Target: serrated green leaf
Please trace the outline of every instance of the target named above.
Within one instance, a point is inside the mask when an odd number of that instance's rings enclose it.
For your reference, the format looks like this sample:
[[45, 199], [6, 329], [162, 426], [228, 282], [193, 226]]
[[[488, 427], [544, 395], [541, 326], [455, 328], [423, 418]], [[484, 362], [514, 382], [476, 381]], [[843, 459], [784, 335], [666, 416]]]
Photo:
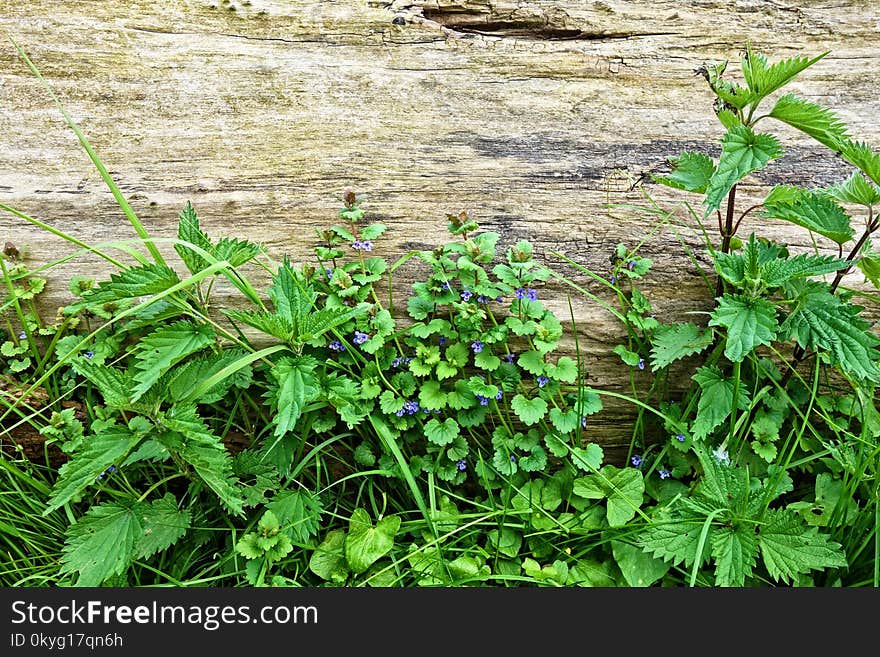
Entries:
[[549, 418], [554, 427], [562, 434], [565, 435], [575, 431], [579, 423], [580, 418], [575, 410], [564, 411], [555, 407], [549, 410]]
[[653, 370], [661, 369], [680, 359], [703, 351], [712, 344], [712, 331], [702, 331], [692, 323], [688, 322], [663, 326], [655, 331], [651, 339], [651, 366]]
[[753, 50], [749, 45], [742, 59], [742, 71], [747, 84], [756, 101], [767, 96], [790, 82], [801, 72], [826, 56], [828, 52], [823, 53], [815, 57], [811, 58], [800, 56], [779, 61], [771, 64], [765, 56]]
[[715, 161], [705, 154], [694, 152], [684, 152], [681, 156], [669, 158], [668, 161], [674, 170], [667, 176], [652, 176], [653, 181], [673, 188], [695, 193], [704, 193], [715, 168]]
[[757, 134], [745, 125], [738, 125], [728, 130], [722, 141], [722, 152], [717, 166], [707, 186], [705, 199], [706, 213], [719, 209], [722, 202], [732, 187], [750, 173], [763, 167], [771, 160], [782, 156], [782, 150], [776, 138], [768, 134]]
[[312, 537], [316, 536], [320, 527], [320, 517], [323, 510], [323, 506], [318, 496], [308, 490], [300, 489], [293, 489], [278, 493], [265, 507], [274, 513], [282, 530], [294, 541], [300, 544], [306, 544]]
[[[191, 202], [187, 201], [186, 205], [179, 215], [178, 222], [178, 239], [192, 244], [210, 253], [212, 245], [208, 235], [201, 230], [197, 214]], [[190, 272], [194, 275], [208, 266], [208, 262], [191, 248], [183, 244], [175, 243], [174, 248]]]
[[320, 391], [314, 370], [317, 365], [317, 360], [307, 356], [293, 358], [285, 357], [276, 362], [270, 371], [273, 384], [269, 391], [270, 400], [275, 413], [273, 420], [275, 437], [281, 437], [294, 429], [307, 404], [317, 398]]
[[181, 458], [191, 465], [199, 477], [217, 496], [232, 515], [243, 515], [243, 500], [233, 472], [232, 461], [221, 439], [213, 434], [197, 413], [194, 406], [172, 406], [161, 419], [161, 424], [170, 431], [159, 435], [155, 438], [169, 449], [177, 452]]
[[806, 100], [793, 94], [786, 94], [778, 99], [769, 115], [803, 132], [829, 148], [836, 150], [838, 142], [849, 138], [846, 125], [831, 111], [811, 101]]
[[838, 151], [843, 158], [864, 173], [875, 185], [880, 185], [880, 154], [872, 149], [867, 143], [857, 141], [847, 140], [839, 143], [837, 146]]
[[344, 530], [338, 529], [329, 532], [322, 542], [316, 547], [309, 560], [309, 570], [323, 579], [337, 585], [343, 584], [351, 573], [345, 554], [346, 534]]
[[544, 374], [546, 366], [543, 355], [540, 351], [530, 350], [522, 353], [517, 360], [519, 366], [528, 372], [536, 376]]
[[[733, 409], [734, 393], [734, 384], [732, 380], [724, 378], [719, 368], [712, 366], [704, 366], [699, 368], [692, 378], [700, 386], [701, 392], [696, 415], [692, 429], [693, 437], [698, 440], [705, 438], [722, 422], [728, 417]], [[737, 407], [742, 410], [748, 409], [749, 395], [741, 380], [737, 396]]]
[[843, 244], [854, 238], [849, 215], [831, 198], [821, 193], [799, 189], [792, 192], [790, 188], [782, 188], [786, 190], [784, 195], [770, 193], [763, 203], [764, 211], [760, 213], [762, 217], [781, 219], [801, 226], [826, 237], [839, 244]]
[[95, 435], [86, 437], [83, 442], [84, 446], [75, 456], [60, 467], [58, 477], [53, 486], [51, 496], [43, 515], [47, 515], [62, 506], [90, 485], [94, 484], [99, 476], [112, 465], [121, 463], [125, 456], [142, 440], [143, 436], [133, 433], [126, 427], [113, 426]]
[[144, 395], [159, 379], [167, 370], [190, 355], [202, 350], [214, 342], [216, 336], [210, 325], [193, 323], [188, 321], [180, 321], [169, 325], [163, 326], [141, 339], [134, 353], [135, 363], [135, 371], [134, 378], [137, 383], [131, 390], [131, 402], [135, 401]]
[[588, 443], [584, 448], [578, 447], [572, 448], [570, 457], [573, 464], [580, 470], [590, 472], [594, 472], [599, 469], [604, 459], [604, 452], [600, 445], [593, 443]]
[[[676, 565], [683, 563], [687, 568], [691, 568], [696, 560], [700, 543], [700, 535], [704, 520], [697, 517], [674, 515], [669, 512], [662, 512], [638, 535], [638, 543], [643, 549], [657, 557]], [[700, 565], [708, 560], [708, 551], [704, 549], [700, 556]]]
[[191, 512], [187, 509], [179, 510], [177, 501], [172, 493], [166, 493], [164, 497], [154, 500], [150, 505], [137, 505], [138, 518], [141, 528], [141, 533], [136, 541], [134, 553], [135, 558], [149, 558], [154, 554], [165, 550], [178, 541], [190, 529], [191, 519]]
[[387, 227], [383, 224], [379, 223], [374, 223], [363, 227], [361, 230], [361, 240], [373, 240], [378, 238], [385, 232]]
[[829, 186], [823, 190], [825, 194], [840, 202], [857, 204], [869, 207], [880, 203], [880, 188], [870, 182], [859, 172], [854, 172], [847, 180], [840, 184]]
[[129, 566], [134, 556], [135, 546], [142, 532], [142, 527], [138, 519], [139, 513], [148, 505], [131, 502], [123, 503], [113, 502], [91, 507], [87, 513], [68, 527], [61, 557], [61, 573], [79, 573], [75, 586], [96, 587], [113, 575], [122, 574]]
[[721, 527], [712, 532], [711, 545], [711, 553], [716, 565], [715, 574], [715, 585], [719, 587], [741, 587], [745, 585], [746, 578], [750, 576], [757, 557], [758, 547], [753, 528], [748, 526]]
[[180, 279], [174, 271], [167, 266], [155, 264], [146, 264], [129, 268], [119, 272], [111, 273], [109, 281], [102, 281], [97, 286], [84, 293], [82, 301], [72, 304], [69, 308], [73, 312], [93, 304], [103, 304], [138, 297], [149, 297], [163, 292], [179, 283]]
[[565, 356], [561, 356], [557, 361], [556, 365], [551, 365], [546, 368], [548, 376], [558, 381], [571, 384], [577, 380], [578, 374], [578, 370], [576, 362], [571, 357]]
[[877, 362], [880, 357], [876, 347], [880, 341], [869, 329], [870, 325], [858, 315], [860, 307], [843, 303], [838, 296], [819, 286], [807, 286], [799, 296], [792, 311], [784, 323], [781, 330], [803, 347], [814, 347], [829, 353], [832, 361], [844, 371], [859, 378], [873, 381], [880, 380], [880, 372]]
[[721, 326], [727, 329], [724, 354], [732, 362], [740, 362], [761, 345], [769, 345], [776, 336], [778, 327], [775, 305], [765, 299], [748, 297], [744, 295], [726, 294], [719, 299], [716, 307], [711, 314], [709, 326]]
[[74, 370], [85, 378], [98, 388], [107, 406], [114, 409], [121, 410], [130, 408], [132, 404], [130, 398], [131, 390], [134, 385], [132, 377], [126, 373], [104, 365], [94, 364], [84, 357], [76, 359], [73, 365]]
[[387, 516], [378, 521], [374, 527], [367, 511], [362, 508], [357, 508], [349, 520], [349, 532], [345, 539], [344, 547], [346, 560], [353, 573], [358, 574], [364, 572], [376, 561], [387, 554], [393, 547], [395, 537], [400, 527], [401, 519], [395, 515]]
[[211, 250], [212, 255], [219, 261], [226, 261], [233, 267], [239, 267], [248, 262], [264, 251], [263, 247], [259, 245], [249, 241], [237, 238], [220, 238]]
[[187, 400], [208, 404], [218, 401], [234, 386], [240, 389], [248, 389], [253, 379], [253, 369], [249, 364], [237, 369], [200, 394], [197, 399], [188, 399], [196, 385], [216, 375], [225, 369], [247, 358], [247, 352], [240, 349], [226, 349], [220, 353], [214, 353], [193, 359], [175, 368], [168, 376], [166, 387], [166, 393], [172, 402]]
[[781, 510], [767, 510], [768, 520], [761, 528], [758, 537], [762, 558], [769, 574], [775, 579], [788, 583], [794, 582], [799, 574], [806, 573], [812, 570], [824, 570], [830, 568], [846, 568], [848, 564], [845, 553], [841, 545], [831, 540], [827, 535], [819, 533], [818, 529], [814, 527], [807, 528], [793, 513]]

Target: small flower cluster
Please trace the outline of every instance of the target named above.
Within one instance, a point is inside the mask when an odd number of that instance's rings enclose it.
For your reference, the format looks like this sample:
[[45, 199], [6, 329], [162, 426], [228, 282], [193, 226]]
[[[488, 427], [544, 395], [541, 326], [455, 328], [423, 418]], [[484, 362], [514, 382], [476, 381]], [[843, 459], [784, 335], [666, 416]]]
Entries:
[[530, 301], [537, 301], [538, 298], [536, 289], [526, 287], [528, 288], [518, 288], [515, 292], [515, 298], [521, 300], [526, 299]]
[[340, 352], [345, 351], [345, 346], [338, 340], [336, 340], [331, 342], [328, 346], [329, 350], [338, 351]]
[[397, 410], [395, 414], [399, 417], [406, 415], [413, 415], [419, 411], [419, 406], [418, 402], [414, 401], [406, 401], [401, 409]]
[[477, 354], [481, 353], [484, 347], [484, 342], [477, 340], [471, 343], [471, 347], [474, 353]]
[[361, 345], [365, 343], [369, 339], [369, 335], [365, 333], [359, 331], [355, 331], [353, 341], [356, 345]]
[[391, 364], [392, 368], [397, 368], [401, 366], [409, 364], [413, 359], [410, 357], [398, 357], [393, 360]]
[[456, 462], [456, 466], [459, 471], [465, 471], [467, 468], [467, 464], [465, 460], [466, 459], [461, 459]]
[[543, 388], [549, 381], [549, 378], [545, 376], [538, 376], [536, 380], [539, 387]]
[[114, 465], [110, 465], [106, 470], [97, 476], [97, 480], [99, 480], [103, 479], [105, 475], [108, 475], [113, 473], [117, 471], [117, 469]]
[[[482, 395], [476, 394], [475, 395], [481, 406], [488, 406], [490, 399]], [[503, 393], [500, 389], [495, 396], [495, 399], [499, 401], [503, 398]]]
[[372, 251], [372, 244], [370, 240], [365, 240], [363, 241], [359, 240], [355, 240], [352, 244], [352, 248], [356, 250]]

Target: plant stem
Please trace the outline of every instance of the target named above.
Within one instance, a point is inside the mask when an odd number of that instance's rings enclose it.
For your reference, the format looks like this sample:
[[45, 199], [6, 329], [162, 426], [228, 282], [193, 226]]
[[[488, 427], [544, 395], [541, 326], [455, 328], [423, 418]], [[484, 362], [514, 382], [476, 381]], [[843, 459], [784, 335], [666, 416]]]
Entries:
[[[735, 184], [730, 190], [728, 195], [725, 222], [724, 228], [722, 232], [722, 241], [721, 252], [726, 254], [730, 252], [731, 239], [735, 231], [734, 226], [735, 199], [737, 186]], [[716, 297], [723, 293], [723, 279], [719, 276], [716, 286]]]

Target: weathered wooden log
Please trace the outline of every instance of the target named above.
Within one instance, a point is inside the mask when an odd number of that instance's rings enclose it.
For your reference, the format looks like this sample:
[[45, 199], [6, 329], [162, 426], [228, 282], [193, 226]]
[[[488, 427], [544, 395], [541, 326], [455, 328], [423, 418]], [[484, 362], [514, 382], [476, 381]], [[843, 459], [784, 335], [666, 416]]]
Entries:
[[[880, 52], [873, 2], [814, 0], [798, 3], [751, 0], [679, 2], [458, 0], [421, 2], [188, 0], [183, 2], [62, 0], [2, 1], [0, 26], [24, 48], [97, 150], [152, 235], [173, 238], [178, 212], [191, 199], [211, 235], [241, 236], [264, 243], [271, 255], [310, 260], [316, 231], [334, 220], [343, 188], [366, 193], [368, 214], [391, 227], [377, 251], [391, 259], [415, 248], [430, 248], [445, 240], [446, 213], [469, 208], [484, 228], [502, 233], [502, 249], [518, 239], [530, 239], [545, 262], [597, 294], [607, 293], [551, 254], [556, 251], [605, 276], [615, 244], [645, 242], [641, 251], [656, 263], [644, 287], [661, 319], [707, 309], [711, 296], [682, 247], [701, 249], [699, 229], [679, 207], [670, 226], [652, 233], [656, 218], [628, 207], [645, 203], [645, 190], [671, 211], [682, 197], [652, 185], [632, 186], [686, 148], [716, 153], [721, 127], [713, 117], [711, 92], [693, 71], [703, 63], [737, 58], [747, 40], [772, 59], [831, 51], [828, 56], [801, 76], [793, 90], [836, 111], [859, 138], [880, 146], [879, 102], [874, 83]], [[0, 200], [91, 243], [131, 238], [133, 233], [47, 94], [7, 42], [0, 50]], [[569, 315], [569, 294], [592, 385], [614, 390], [623, 387], [625, 370], [610, 352], [623, 330], [607, 312], [558, 282], [541, 293], [564, 321]], [[738, 197], [746, 204], [779, 182], [817, 186], [843, 180], [850, 170], [831, 154], [783, 125], [786, 156], [744, 183]], [[25, 249], [34, 267], [71, 252], [71, 246], [3, 213], [0, 237]], [[588, 436], [614, 449], [628, 443], [632, 408], [609, 401], [608, 411], [591, 425]], [[67, 279], [72, 273], [107, 274], [105, 263], [83, 256], [54, 270], [44, 302], [53, 307], [68, 301]], [[796, 248], [811, 244], [803, 229], [752, 218], [746, 232], [757, 226]], [[404, 291], [416, 272], [403, 266], [398, 283]]]

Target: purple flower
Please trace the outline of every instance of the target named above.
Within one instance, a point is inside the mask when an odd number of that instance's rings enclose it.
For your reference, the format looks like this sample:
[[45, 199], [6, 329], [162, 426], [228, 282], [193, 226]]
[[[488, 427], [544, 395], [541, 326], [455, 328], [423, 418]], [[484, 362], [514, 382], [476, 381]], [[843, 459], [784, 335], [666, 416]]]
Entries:
[[634, 270], [636, 262], [633, 260], [632, 260], [628, 262], [627, 267], [630, 271]]
[[488, 406], [489, 402], [489, 398], [478, 394], [475, 395], [479, 402], [481, 406]]
[[445, 336], [441, 336], [438, 338], [438, 342], [439, 346], [444, 346], [446, 343], [447, 339]]
[[444, 282], [441, 286], [441, 290], [447, 291], [451, 289], [450, 285], [448, 282]]
[[516, 459], [515, 455], [510, 455], [510, 460], [512, 463], [516, 463]]
[[528, 300], [533, 301], [537, 301], [537, 290], [529, 288], [527, 291], [527, 296]]
[[353, 339], [353, 342], [358, 345], [365, 343], [369, 338], [368, 334], [359, 331], [355, 331]]
[[638, 468], [642, 465], [643, 461], [642, 457], [639, 455], [636, 455], [632, 456], [631, 461], [632, 466]]
[[644, 370], [645, 365], [645, 361], [644, 358], [640, 358], [637, 365], [640, 370]]
[[331, 269], [327, 268], [328, 269], [325, 269], [326, 278], [329, 279], [333, 278], [332, 277], [333, 272]]
[[489, 300], [486, 296], [482, 295], [478, 295], [477, 300], [478, 303], [482, 304], [486, 304]]
[[676, 440], [680, 442], [685, 442], [686, 439], [683, 433], [678, 433], [675, 437]]
[[615, 285], [617, 282], [617, 276], [612, 274], [609, 280], [612, 285]]
[[405, 413], [404, 409], [402, 408], [400, 409], [398, 409], [395, 413], [397, 417], [402, 417]]
[[117, 471], [117, 469], [114, 465], [110, 465], [104, 472], [98, 475], [97, 479], [99, 480], [103, 479], [105, 475], [108, 475], [113, 473]]
[[502, 303], [503, 299], [503, 297], [501, 296], [497, 296], [495, 299], [496, 302], [498, 303]]
[[352, 248], [356, 250], [372, 251], [372, 245], [371, 241], [367, 240], [361, 241], [356, 239], [352, 244]]
[[403, 357], [396, 357], [392, 362], [391, 364], [392, 368], [396, 368], [400, 366], [403, 361]]
[[356, 250], [360, 250], [362, 248], [362, 244], [360, 240], [355, 240], [352, 244], [352, 248]]
[[468, 302], [474, 294], [468, 290], [464, 290], [460, 295], [463, 300], [463, 301]]
[[482, 352], [484, 345], [485, 344], [481, 341], [478, 340], [471, 343], [471, 347], [474, 353], [477, 354]]
[[526, 292], [524, 288], [521, 287], [516, 289], [515, 294], [516, 299], [517, 299], [521, 300], [525, 298], [526, 294]]
[[666, 479], [670, 477], [671, 475], [670, 471], [669, 471], [665, 469], [662, 469], [658, 471], [658, 473], [661, 479]]
[[504, 360], [508, 363], [512, 364], [516, 356], [515, 353], [508, 353], [503, 356], [503, 360]]
[[27, 335], [23, 330], [18, 336], [19, 340], [25, 340], [27, 339]]
[[466, 459], [461, 459], [456, 462], [456, 466], [459, 471], [465, 471], [467, 468], [467, 464], [465, 460]]
[[587, 416], [583, 416], [581, 420], [581, 424], [582, 428], [586, 428], [587, 424]]
[[403, 406], [403, 409], [406, 414], [411, 415], [415, 414], [419, 410], [419, 406], [418, 402], [414, 401], [406, 401]]
[[339, 352], [345, 351], [345, 347], [339, 340], [335, 340], [328, 345], [328, 348], [334, 351], [341, 351]]
[[88, 351], [83, 353], [83, 357], [87, 359], [92, 359], [94, 356], [94, 352], [92, 351]]
[[503, 397], [503, 392], [504, 391], [500, 390], [496, 393], [495, 398], [495, 399], [500, 401]]
[[543, 387], [547, 384], [549, 380], [548, 377], [542, 376], [538, 376], [537, 379], [537, 383], [539, 387]]

